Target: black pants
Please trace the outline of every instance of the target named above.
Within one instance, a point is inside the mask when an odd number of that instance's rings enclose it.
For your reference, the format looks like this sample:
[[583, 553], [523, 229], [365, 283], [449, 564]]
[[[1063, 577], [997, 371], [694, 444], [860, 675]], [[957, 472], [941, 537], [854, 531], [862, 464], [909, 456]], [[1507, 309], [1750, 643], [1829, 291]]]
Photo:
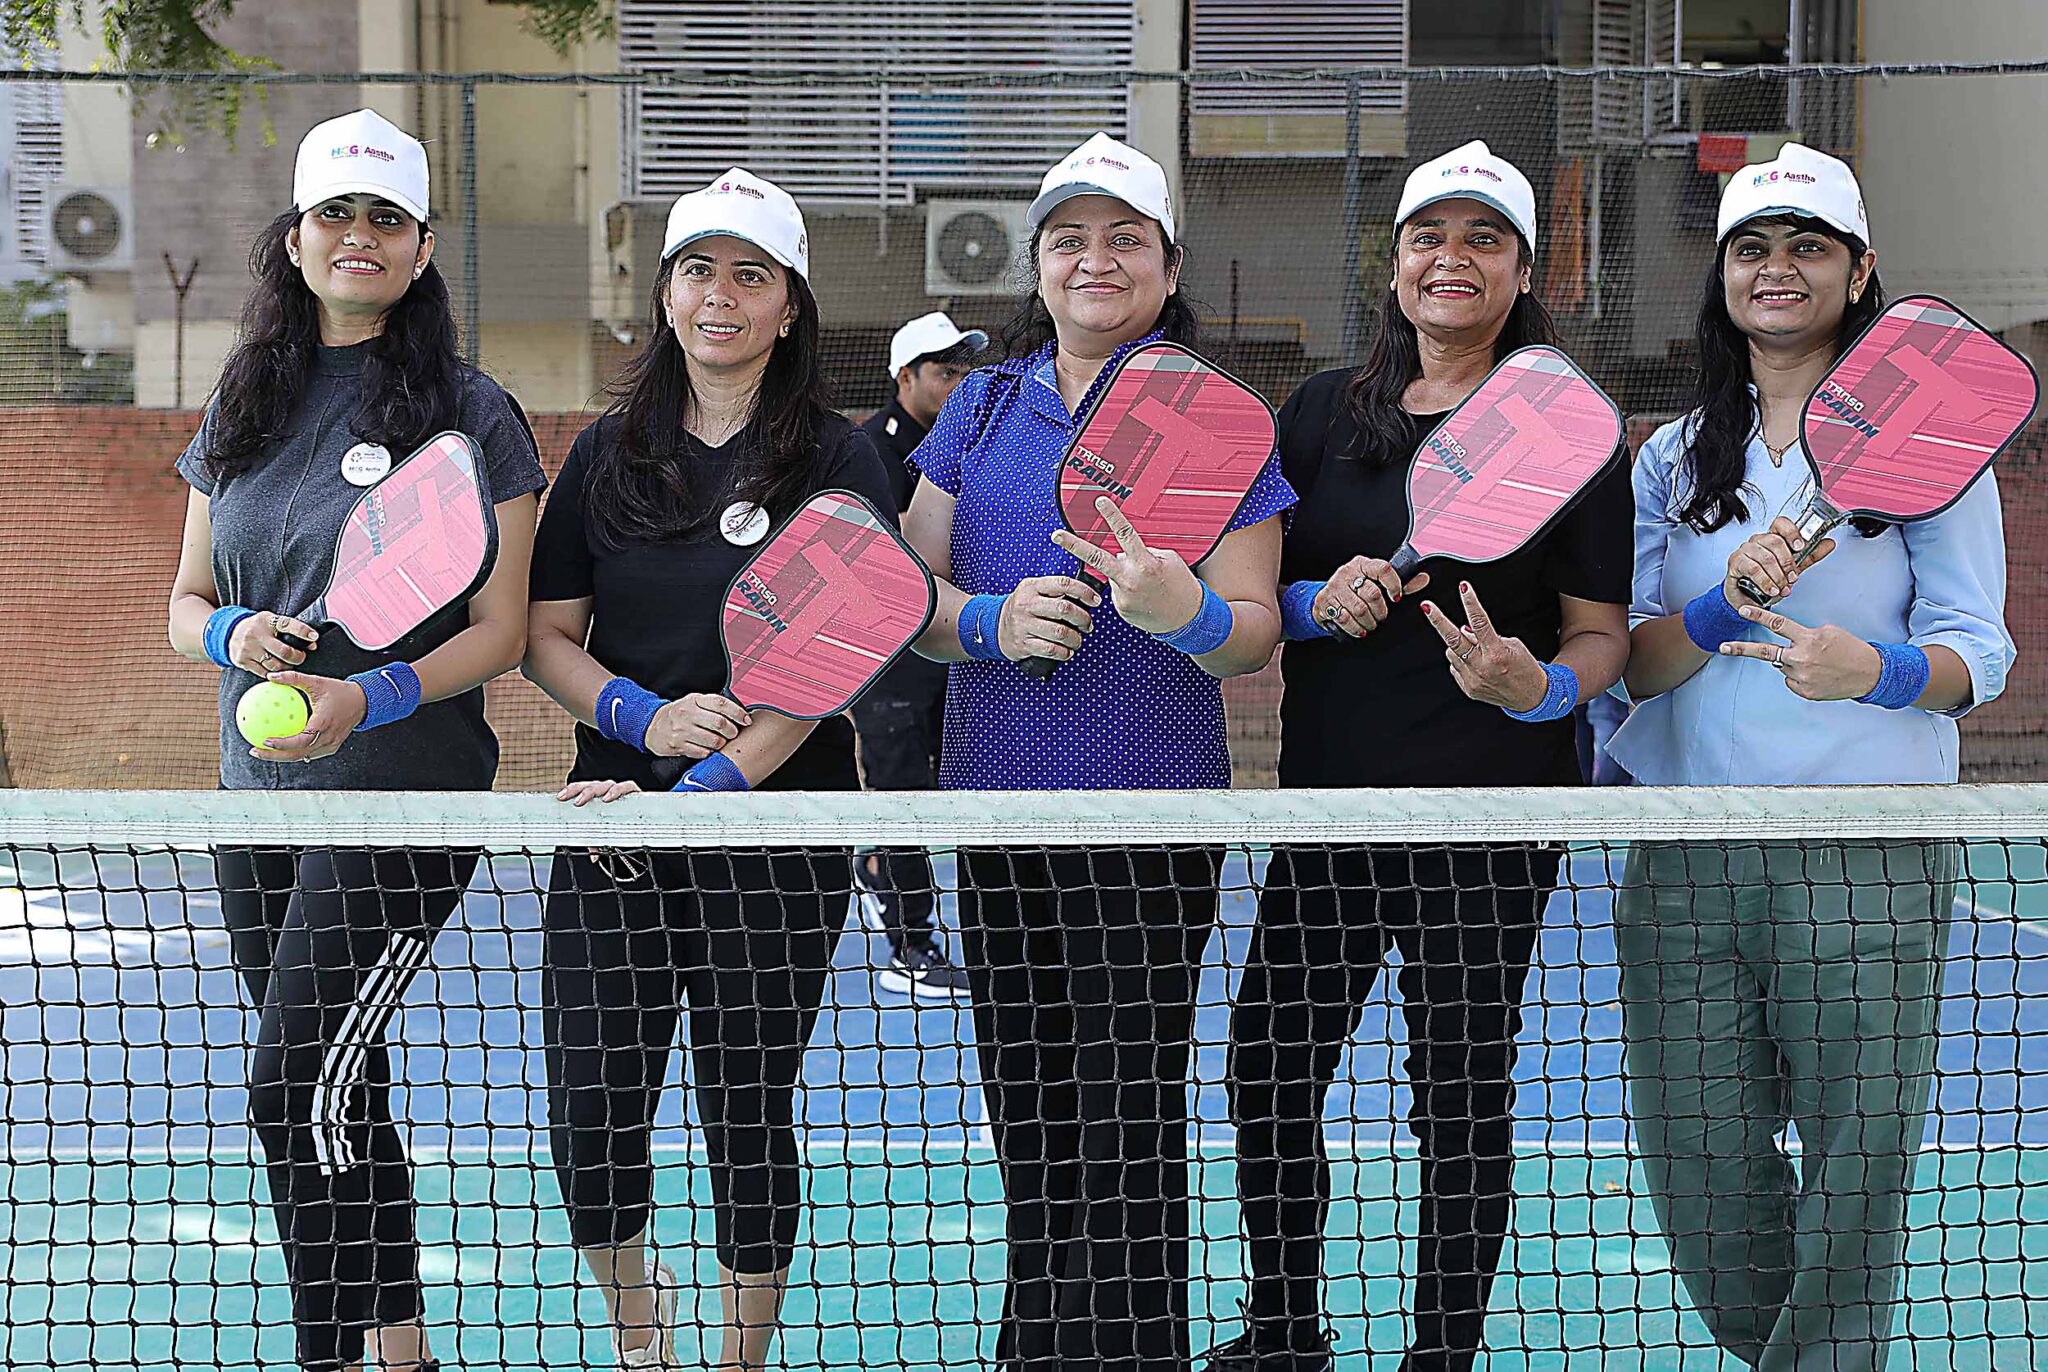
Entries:
[[1008, 1273], [997, 1365], [1007, 1372], [1180, 1372], [1188, 1363], [1187, 1077], [1200, 958], [1216, 919], [1218, 854], [1204, 849], [1126, 851], [962, 852], [962, 933], [973, 992], [979, 1059], [1007, 1208]]
[[684, 1004], [688, 1007], [692, 1080], [710, 1162], [719, 1260], [733, 1272], [764, 1275], [790, 1265], [802, 1193], [794, 1115], [795, 1087], [823, 997], [847, 897], [846, 851], [636, 853], [643, 875], [620, 881], [582, 850], [556, 853], [544, 915], [543, 1007], [553, 1156], [574, 1242], [579, 1247], [618, 1244], [642, 1232], [650, 1218], [653, 1177], [649, 1141]]
[[1404, 957], [1399, 983], [1409, 1035], [1410, 1129], [1420, 1146], [1421, 1198], [1409, 1372], [1470, 1368], [1481, 1344], [1486, 1305], [1512, 1209], [1512, 1074], [1523, 990], [1559, 858], [1554, 849], [1478, 848], [1283, 848], [1273, 856], [1231, 1025], [1229, 1092], [1239, 1151], [1238, 1181], [1252, 1268], [1251, 1318], [1269, 1337], [1298, 1347], [1321, 1332], [1322, 1237], [1331, 1179], [1321, 1126], [1325, 1097], [1386, 954], [1397, 946]]
[[[935, 692], [912, 695], [893, 694], [881, 688], [855, 704], [852, 711], [858, 737], [863, 778], [868, 789], [878, 791], [932, 790], [936, 785], [944, 714], [944, 684], [941, 678]], [[896, 951], [927, 946], [935, 937], [936, 880], [928, 851], [914, 848], [881, 850], [873, 885], [895, 894], [892, 925], [883, 931]], [[855, 860], [867, 862], [865, 853]]]
[[292, 1292], [299, 1364], [325, 1372], [361, 1359], [366, 1328], [414, 1321], [423, 1315], [411, 1167], [389, 1109], [390, 1065], [383, 1032], [442, 926], [459, 903], [478, 860], [478, 854], [395, 850], [224, 848], [216, 853], [217, 885], [238, 971], [261, 1017], [249, 1071], [249, 1110], [262, 1147]]

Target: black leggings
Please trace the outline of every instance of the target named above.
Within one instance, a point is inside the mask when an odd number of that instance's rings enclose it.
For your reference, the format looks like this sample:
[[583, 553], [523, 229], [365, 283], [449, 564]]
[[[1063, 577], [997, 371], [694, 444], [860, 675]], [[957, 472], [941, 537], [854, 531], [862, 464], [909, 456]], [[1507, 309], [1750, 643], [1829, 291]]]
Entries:
[[1249, 1237], [1252, 1321], [1271, 1342], [1300, 1348], [1320, 1340], [1322, 1237], [1331, 1187], [1321, 1123], [1325, 1097], [1389, 948], [1403, 953], [1399, 983], [1409, 1035], [1410, 1129], [1420, 1145], [1421, 1195], [1409, 1372], [1470, 1368], [1481, 1345], [1487, 1301], [1513, 1206], [1512, 1079], [1523, 989], [1559, 859], [1554, 849], [1478, 846], [1455, 848], [1296, 848], [1274, 852], [1231, 1024], [1228, 1083], [1239, 1154], [1238, 1187]]
[[300, 1366], [325, 1372], [360, 1360], [366, 1328], [415, 1321], [423, 1315], [411, 1167], [389, 1109], [390, 1066], [383, 1033], [440, 929], [460, 902], [479, 857], [473, 852], [338, 849], [224, 848], [215, 853], [217, 884], [238, 970], [261, 1019], [249, 1070], [249, 1111], [268, 1162], [268, 1178], [291, 1284]]
[[1188, 1358], [1187, 1078], [1200, 959], [1216, 918], [1218, 856], [1206, 849], [1116, 851], [962, 851], [961, 913], [981, 1069], [1007, 1209], [1008, 1277], [996, 1359], [1005, 1372], [1184, 1372]]
[[719, 1261], [738, 1274], [766, 1274], [790, 1265], [802, 1201], [793, 1102], [806, 1046], [816, 1022], [847, 903], [849, 853], [841, 849], [815, 852], [669, 852], [633, 854], [641, 875], [628, 877], [616, 857], [601, 863], [579, 849], [556, 853], [546, 905], [543, 986], [551, 1145], [573, 1239], [579, 1248], [619, 1244], [641, 1233], [650, 1219], [653, 1177], [649, 1139], [684, 1003], [688, 1006], [693, 1085], [710, 1161]]

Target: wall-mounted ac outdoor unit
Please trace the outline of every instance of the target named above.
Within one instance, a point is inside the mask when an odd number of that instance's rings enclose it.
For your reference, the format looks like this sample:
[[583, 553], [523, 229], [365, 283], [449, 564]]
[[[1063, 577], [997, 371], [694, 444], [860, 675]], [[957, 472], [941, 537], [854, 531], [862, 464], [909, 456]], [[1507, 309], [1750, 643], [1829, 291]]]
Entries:
[[1018, 279], [1029, 234], [1025, 225], [1026, 201], [942, 201], [926, 202], [925, 293], [935, 296], [987, 296], [1019, 294]]
[[85, 274], [128, 271], [132, 264], [132, 225], [126, 193], [109, 188], [59, 184], [47, 192], [49, 267], [58, 274]]

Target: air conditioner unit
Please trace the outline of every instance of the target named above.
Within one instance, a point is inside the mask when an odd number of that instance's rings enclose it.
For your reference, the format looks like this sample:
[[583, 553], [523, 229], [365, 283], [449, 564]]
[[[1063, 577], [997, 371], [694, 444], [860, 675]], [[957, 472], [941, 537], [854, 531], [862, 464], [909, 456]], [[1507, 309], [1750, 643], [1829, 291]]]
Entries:
[[58, 184], [47, 194], [49, 268], [57, 274], [84, 274], [128, 271], [132, 264], [132, 223], [126, 191], [90, 186]]
[[925, 290], [933, 296], [999, 296], [1020, 294], [1018, 280], [1029, 237], [1024, 218], [1029, 204], [1021, 201], [931, 201], [926, 204]]

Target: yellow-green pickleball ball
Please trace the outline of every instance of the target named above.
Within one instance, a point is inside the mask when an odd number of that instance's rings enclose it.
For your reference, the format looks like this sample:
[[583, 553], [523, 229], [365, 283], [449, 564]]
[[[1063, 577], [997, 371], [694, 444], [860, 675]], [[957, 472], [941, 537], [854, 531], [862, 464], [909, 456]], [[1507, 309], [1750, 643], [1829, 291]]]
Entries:
[[305, 693], [296, 687], [282, 683], [265, 681], [253, 686], [240, 699], [236, 708], [236, 724], [241, 735], [253, 746], [262, 747], [271, 739], [289, 737], [303, 731], [310, 717], [310, 702]]

